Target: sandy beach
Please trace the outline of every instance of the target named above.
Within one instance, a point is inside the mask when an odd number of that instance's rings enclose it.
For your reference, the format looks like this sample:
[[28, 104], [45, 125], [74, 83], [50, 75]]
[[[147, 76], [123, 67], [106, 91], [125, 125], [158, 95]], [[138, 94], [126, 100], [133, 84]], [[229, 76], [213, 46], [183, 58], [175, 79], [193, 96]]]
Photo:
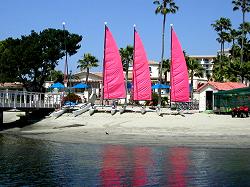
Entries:
[[[79, 116], [75, 117], [70, 113], [66, 113], [56, 119], [53, 117], [48, 117], [34, 124], [20, 128], [13, 128], [0, 132], [2, 133], [21, 136], [25, 137], [58, 142], [112, 144], [154, 144], [176, 146], [217, 147], [250, 148], [250, 118], [233, 118], [229, 115], [221, 115], [200, 113], [186, 114], [184, 116], [178, 115], [164, 115], [161, 117], [156, 114], [156, 112], [149, 112], [144, 115], [132, 112], [121, 114], [118, 113], [113, 116], [109, 113], [96, 113], [90, 117], [88, 112], [87, 112]], [[9, 120], [18, 119], [15, 113], [11, 112], [4, 112], [4, 123]]]

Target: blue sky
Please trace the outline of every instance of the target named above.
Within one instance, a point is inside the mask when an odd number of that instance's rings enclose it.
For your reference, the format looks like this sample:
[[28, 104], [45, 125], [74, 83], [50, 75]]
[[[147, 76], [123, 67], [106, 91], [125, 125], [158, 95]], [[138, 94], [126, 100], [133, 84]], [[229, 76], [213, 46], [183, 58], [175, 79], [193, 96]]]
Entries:
[[[143, 42], [149, 60], [160, 61], [161, 49], [162, 16], [154, 14], [155, 7], [152, 0], [75, 0], [68, 1], [64, 0], [7, 0], [1, 2], [0, 11], [0, 40], [4, 40], [8, 37], [18, 38], [22, 35], [28, 35], [32, 29], [38, 32], [47, 28], [51, 28], [62, 29], [62, 22], [66, 22], [66, 27], [69, 31], [83, 36], [80, 49], [77, 54], [69, 58], [69, 70], [77, 72], [77, 62], [84, 54], [89, 52], [98, 58], [100, 62], [100, 67], [93, 70], [100, 72], [102, 68], [104, 32], [104, 22], [107, 21], [108, 25], [116, 40], [118, 47], [125, 47], [129, 44], [133, 44], [133, 24], [137, 24], [137, 29]], [[211, 26], [213, 22], [221, 17], [226, 17], [231, 19], [234, 27], [237, 28], [241, 22], [242, 18], [240, 11], [233, 12], [231, 0], [175, 0], [176, 4], [179, 6], [179, 10], [176, 14], [167, 16], [166, 29], [166, 44], [165, 57], [168, 58], [170, 53], [170, 36], [169, 27], [170, 23], [174, 23], [174, 28], [178, 36], [184, 50], [190, 55], [215, 55], [217, 50], [219, 49], [219, 45], [216, 40], [217, 35]], [[61, 59], [57, 68], [63, 71], [64, 63]], [[246, 18], [249, 22], [249, 13]], [[225, 47], [230, 47], [227, 43]]]

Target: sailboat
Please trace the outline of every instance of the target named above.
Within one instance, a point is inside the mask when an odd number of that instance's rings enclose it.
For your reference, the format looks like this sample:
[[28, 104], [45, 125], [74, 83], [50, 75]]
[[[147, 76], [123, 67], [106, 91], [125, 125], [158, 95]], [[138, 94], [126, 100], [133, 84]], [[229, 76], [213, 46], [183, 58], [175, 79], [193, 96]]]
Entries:
[[[152, 98], [151, 82], [148, 62], [145, 50], [143, 44], [137, 31], [136, 32], [135, 24], [134, 27], [134, 46], [133, 65], [133, 71], [132, 86], [133, 84], [132, 96], [134, 101], [151, 100]], [[142, 115], [146, 112], [145, 108], [142, 108]]]
[[[105, 22], [105, 28], [104, 45], [104, 49], [103, 70], [103, 84], [102, 97], [102, 101], [105, 100], [109, 100], [122, 99], [126, 97], [125, 84], [124, 79], [123, 68], [121, 59], [118, 47], [117, 46], [113, 36], [111, 32]], [[114, 106], [113, 104], [111, 111], [111, 115], [115, 114], [116, 110], [115, 104]], [[91, 114], [93, 113], [93, 109], [90, 113]]]
[[[170, 75], [170, 104], [174, 102], [189, 102], [189, 81], [187, 65], [185, 59], [181, 45], [175, 32], [172, 25], [171, 26], [171, 54]], [[159, 116], [163, 116], [159, 108], [156, 111]]]
[[188, 71], [185, 59], [182, 48], [175, 32], [172, 26], [171, 27], [171, 55], [170, 76], [170, 82], [171, 86], [170, 95], [170, 101], [173, 102], [189, 102], [189, 80]]

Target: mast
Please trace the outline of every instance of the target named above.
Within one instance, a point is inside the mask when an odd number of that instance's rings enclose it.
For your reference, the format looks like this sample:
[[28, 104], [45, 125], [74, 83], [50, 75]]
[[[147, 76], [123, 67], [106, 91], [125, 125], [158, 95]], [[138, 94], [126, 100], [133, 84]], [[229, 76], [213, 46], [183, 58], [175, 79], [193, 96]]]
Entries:
[[105, 71], [105, 58], [106, 54], [105, 56], [106, 48], [106, 34], [107, 26], [107, 22], [104, 22], [105, 27], [104, 25], [104, 32], [105, 30], [104, 35], [104, 49], [103, 64], [103, 72], [102, 87], [102, 94], [101, 101], [103, 107], [104, 97], [104, 85]]
[[67, 60], [68, 62], [67, 57], [67, 50], [66, 41], [65, 26], [65, 22], [61, 23], [63, 24], [63, 28], [64, 38], [64, 45], [65, 55], [65, 59], [64, 74], [64, 84], [66, 88], [68, 85], [68, 64]]
[[[170, 35], [171, 33], [170, 40], [170, 83], [171, 81], [171, 74], [172, 70], [171, 72], [172, 64], [172, 36], [173, 24], [170, 24]], [[170, 110], [171, 108], [171, 95], [172, 89], [170, 86], [170, 100], [169, 98], [170, 102]], [[171, 86], [171, 83], [170, 84]]]
[[133, 28], [133, 32], [134, 30], [133, 36], [134, 34], [133, 43], [133, 67], [132, 82], [133, 87], [132, 92], [132, 97], [134, 101], [134, 96], [135, 92], [134, 94], [135, 85], [136, 86], [138, 85], [134, 83], [136, 75], [135, 74], [134, 68], [136, 67], [134, 67], [135, 63], [134, 65], [135, 61], [135, 49], [136, 51], [135, 46], [135, 38], [136, 26], [134, 23]]

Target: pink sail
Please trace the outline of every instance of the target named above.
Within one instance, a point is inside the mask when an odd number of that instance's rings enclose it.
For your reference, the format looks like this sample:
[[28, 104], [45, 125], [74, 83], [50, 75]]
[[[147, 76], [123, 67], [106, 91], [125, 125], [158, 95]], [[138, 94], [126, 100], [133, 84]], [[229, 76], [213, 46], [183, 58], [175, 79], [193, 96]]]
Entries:
[[103, 65], [104, 67], [103, 77], [104, 87], [104, 93], [103, 98], [106, 99], [115, 99], [124, 98], [126, 97], [125, 86], [123, 70], [121, 59], [118, 48], [112, 34], [107, 26], [105, 26], [105, 30], [104, 59]]
[[172, 41], [171, 52], [171, 71], [170, 69], [171, 78], [170, 83], [171, 81], [171, 101], [174, 102], [188, 102], [189, 100], [189, 83], [188, 72], [186, 63], [182, 49], [179, 41], [172, 27], [171, 32]]
[[133, 100], [151, 100], [151, 83], [149, 67], [148, 62], [144, 48], [141, 40], [136, 30], [134, 30], [134, 54], [133, 73], [133, 81], [132, 79], [133, 85]]

